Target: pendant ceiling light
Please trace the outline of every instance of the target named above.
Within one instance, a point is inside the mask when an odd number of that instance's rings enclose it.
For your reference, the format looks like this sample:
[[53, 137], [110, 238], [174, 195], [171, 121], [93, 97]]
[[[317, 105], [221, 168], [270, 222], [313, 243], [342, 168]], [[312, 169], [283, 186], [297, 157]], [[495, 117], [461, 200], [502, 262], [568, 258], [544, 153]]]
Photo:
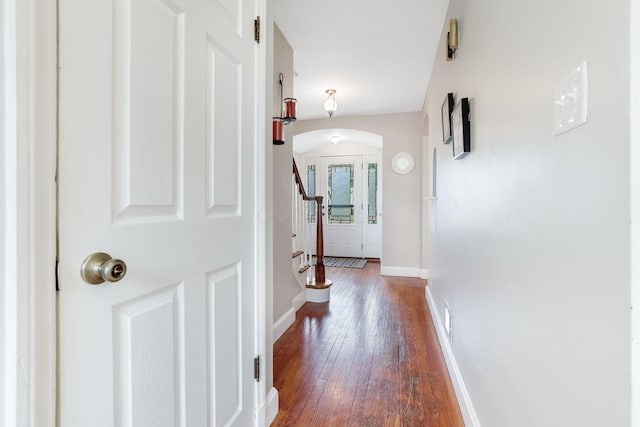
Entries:
[[325, 101], [324, 104], [324, 108], [325, 110], [328, 114], [331, 119], [332, 116], [335, 112], [337, 108], [337, 102], [335, 98], [336, 89], [329, 89], [325, 91], [329, 96]]

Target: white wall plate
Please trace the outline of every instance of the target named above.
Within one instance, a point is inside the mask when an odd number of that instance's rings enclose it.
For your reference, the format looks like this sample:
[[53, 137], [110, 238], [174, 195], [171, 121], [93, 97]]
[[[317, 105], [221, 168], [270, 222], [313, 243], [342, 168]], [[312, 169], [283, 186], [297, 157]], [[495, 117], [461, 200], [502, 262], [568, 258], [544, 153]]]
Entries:
[[554, 109], [554, 117], [553, 134], [558, 135], [575, 128], [587, 122], [588, 98], [588, 83], [587, 64], [585, 60], [580, 66], [554, 85], [553, 93]]

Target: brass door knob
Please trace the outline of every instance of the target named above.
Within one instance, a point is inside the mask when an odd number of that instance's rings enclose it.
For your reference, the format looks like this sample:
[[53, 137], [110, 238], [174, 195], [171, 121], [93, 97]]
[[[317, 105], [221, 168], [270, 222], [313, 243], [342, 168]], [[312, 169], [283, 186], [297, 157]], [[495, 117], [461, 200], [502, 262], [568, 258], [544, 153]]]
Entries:
[[105, 281], [112, 282], [116, 282], [120, 280], [125, 276], [127, 269], [126, 264], [121, 259], [114, 259], [109, 255], [105, 253], [95, 253], [88, 256], [83, 262], [81, 268], [81, 278], [87, 283], [94, 285], [104, 283]]

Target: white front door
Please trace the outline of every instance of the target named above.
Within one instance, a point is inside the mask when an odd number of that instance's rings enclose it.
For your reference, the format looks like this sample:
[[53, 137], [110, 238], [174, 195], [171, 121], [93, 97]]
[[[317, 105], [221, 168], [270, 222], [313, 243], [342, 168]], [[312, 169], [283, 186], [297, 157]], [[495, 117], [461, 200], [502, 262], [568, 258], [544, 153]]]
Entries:
[[[248, 426], [254, 424], [255, 397], [252, 362], [256, 353], [255, 324], [255, 254], [254, 187], [256, 45], [253, 41], [254, 0], [59, 0], [60, 110], [59, 240], [60, 246], [59, 336], [59, 426]], [[86, 256], [101, 251], [126, 261], [128, 271], [120, 282], [91, 285], [81, 281], [79, 269]]]
[[324, 197], [324, 252], [325, 256], [348, 257], [356, 257], [361, 258], [363, 254], [363, 231], [362, 166], [362, 156], [343, 156], [339, 157], [324, 157], [320, 158], [321, 180], [321, 193]]

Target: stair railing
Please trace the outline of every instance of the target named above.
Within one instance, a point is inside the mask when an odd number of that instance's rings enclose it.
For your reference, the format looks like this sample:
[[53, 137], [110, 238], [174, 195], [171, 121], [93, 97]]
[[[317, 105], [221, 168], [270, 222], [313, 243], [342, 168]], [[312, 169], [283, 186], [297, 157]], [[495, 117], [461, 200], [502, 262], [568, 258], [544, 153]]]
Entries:
[[316, 202], [316, 245], [315, 286], [321, 286], [325, 284], [324, 248], [322, 219], [323, 209], [323, 196], [309, 196], [306, 192], [294, 158], [293, 163], [294, 186], [293, 186], [295, 195], [293, 208], [294, 212], [294, 233], [297, 237], [299, 231], [304, 251], [303, 260], [301, 260], [301, 268], [304, 263], [311, 264], [311, 253], [308, 247], [311, 241], [307, 236], [307, 223], [309, 215], [309, 202]]

